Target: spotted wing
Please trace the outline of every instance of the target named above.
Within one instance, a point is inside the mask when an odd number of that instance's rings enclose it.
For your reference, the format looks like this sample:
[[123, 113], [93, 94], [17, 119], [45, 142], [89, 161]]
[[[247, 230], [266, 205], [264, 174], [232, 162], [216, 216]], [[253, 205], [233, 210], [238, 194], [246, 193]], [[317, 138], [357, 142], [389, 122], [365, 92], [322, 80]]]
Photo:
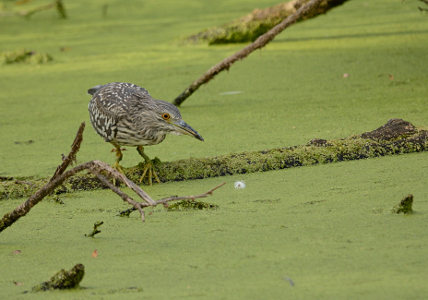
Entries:
[[148, 91], [143, 88], [130, 83], [111, 83], [99, 86], [89, 89], [89, 93], [93, 94], [93, 96], [88, 107], [90, 114], [90, 120], [97, 133], [109, 142], [115, 139], [118, 129], [118, 125], [121, 121], [132, 122], [132, 116], [133, 110], [137, 109], [136, 104], [140, 103], [142, 98], [150, 98]]

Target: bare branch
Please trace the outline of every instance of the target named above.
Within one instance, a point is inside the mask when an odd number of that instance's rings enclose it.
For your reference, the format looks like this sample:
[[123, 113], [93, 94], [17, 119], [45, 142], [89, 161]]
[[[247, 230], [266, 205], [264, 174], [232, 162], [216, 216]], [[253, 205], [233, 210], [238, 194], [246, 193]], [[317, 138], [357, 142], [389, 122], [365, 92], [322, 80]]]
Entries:
[[71, 163], [76, 160], [76, 153], [79, 151], [81, 143], [83, 139], [83, 132], [85, 128], [85, 122], [82, 122], [78, 130], [75, 138], [72, 144], [70, 153], [64, 158], [62, 164], [58, 166], [54, 174], [50, 180], [52, 180], [59, 175], [60, 175], [66, 170], [70, 163]]
[[52, 179], [35, 193], [29, 197], [26, 201], [11, 212], [4, 215], [0, 222], [0, 232], [11, 225], [15, 222], [21, 217], [25, 216], [31, 209], [34, 206], [42, 200], [46, 196], [52, 192], [55, 188], [63, 183], [66, 179], [83, 170], [89, 168], [89, 163], [85, 163], [74, 168]]
[[104, 176], [96, 170], [92, 168], [89, 168], [90, 172], [97, 176], [97, 178], [114, 192], [118, 195], [126, 202], [132, 205], [134, 209], [140, 210], [139, 211], [143, 222], [145, 221], [145, 217], [140, 203], [135, 201], [129, 196], [114, 185]]
[[109, 175], [114, 178], [121, 181], [127, 186], [133, 190], [138, 196], [144, 200], [150, 205], [155, 205], [155, 201], [144, 191], [137, 185], [132, 181], [127, 178], [123, 173], [121, 173], [114, 169], [109, 165], [103, 162], [97, 160], [93, 161], [92, 160], [93, 166], [94, 165], [92, 169], [97, 170], [102, 170], [108, 172]]
[[[0, 222], [0, 232], [10, 226], [20, 218], [26, 215], [31, 209], [35, 205], [40, 202], [43, 198], [51, 193], [68, 178], [83, 170], [87, 170], [92, 173], [106, 186], [121, 197], [124, 201], [132, 205], [133, 210], [139, 210], [143, 223], [145, 219], [143, 207], [154, 206], [160, 204], [164, 204], [169, 201], [185, 199], [194, 199], [204, 197], [211, 195], [213, 191], [224, 185], [224, 183], [214, 188], [203, 194], [197, 196], [173, 197], [162, 199], [158, 201], [154, 200], [138, 186], [124, 175], [103, 162], [95, 160], [79, 165], [68, 171], [65, 171], [71, 162], [75, 160], [77, 151], [79, 150], [82, 140], [85, 123], [83, 122], [80, 126], [73, 143], [69, 154], [63, 160], [62, 164], [58, 166], [54, 174], [51, 179], [24, 202], [11, 212], [4, 215]], [[137, 202], [109, 181], [103, 174], [104, 172], [110, 177], [117, 179], [121, 181], [135, 192], [144, 202]]]
[[195, 81], [174, 100], [174, 105], [179, 106], [191, 95], [202, 85], [214, 78], [217, 74], [224, 70], [228, 70], [233, 63], [244, 58], [254, 51], [263, 47], [272, 40], [277, 35], [285, 29], [299, 20], [313, 9], [320, 5], [323, 0], [313, 0], [301, 7], [293, 14], [289, 16], [284, 20], [264, 34], [259, 37], [252, 43], [209, 69], [208, 71]]
[[[202, 194], [193, 196], [174, 196], [161, 199], [157, 201], [156, 201], [155, 205], [149, 205], [145, 203], [140, 203], [142, 207], [155, 206], [161, 204], [165, 205], [166, 203], [171, 201], [188, 200], [193, 200], [207, 197], [213, 194], [214, 191], [221, 187], [225, 185], [226, 184], [225, 182], [221, 184]], [[137, 209], [133, 207], [134, 208], [131, 208], [121, 212], [121, 215], [128, 215], [133, 211]]]
[[213, 194], [214, 191], [223, 186], [227, 183], [225, 182], [223, 182], [223, 183], [202, 194], [194, 196], [184, 196], [178, 197], [180, 196], [174, 196], [161, 199], [157, 201], [156, 200], [156, 204], [162, 204], [166, 203], [170, 201], [187, 200], [193, 200], [207, 197]]

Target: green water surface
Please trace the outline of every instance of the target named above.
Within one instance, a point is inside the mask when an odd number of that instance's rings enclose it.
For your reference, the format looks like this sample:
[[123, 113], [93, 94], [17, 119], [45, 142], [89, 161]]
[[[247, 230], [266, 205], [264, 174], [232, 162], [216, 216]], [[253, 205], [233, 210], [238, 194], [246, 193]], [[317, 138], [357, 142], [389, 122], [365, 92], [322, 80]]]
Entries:
[[[164, 208], [147, 209], [146, 223], [142, 224], [136, 212], [128, 218], [117, 217], [117, 212], [128, 207], [119, 197], [107, 190], [60, 195], [63, 205], [46, 198], [27, 215], [0, 234], [0, 298], [105, 299], [174, 299], [178, 298], [213, 299], [425, 299], [428, 292], [428, 239], [426, 231], [428, 206], [428, 153], [406, 155], [219, 178], [155, 185], [144, 189], [155, 198], [202, 193], [224, 181], [226, 185], [204, 200], [219, 206], [216, 210], [167, 212]], [[290, 27], [266, 47], [233, 66], [194, 94], [181, 107], [182, 117], [206, 139], [204, 143], [188, 137], [170, 136], [162, 144], [147, 148], [147, 154], [165, 161], [303, 144], [314, 138], [333, 139], [373, 130], [392, 118], [402, 118], [420, 127], [428, 127], [428, 16], [419, 12], [417, 1], [353, 0], [327, 14]], [[78, 162], [97, 159], [112, 163], [111, 146], [98, 137], [89, 124], [87, 88], [112, 81], [131, 82], [145, 86], [155, 98], [171, 101], [207, 69], [246, 45], [209, 46], [182, 42], [185, 37], [206, 28], [228, 22], [259, 7], [274, 5], [277, 1], [218, 1], [214, 4], [202, 0], [162, 1], [74, 0], [65, 2], [69, 18], [61, 21], [54, 10], [37, 13], [29, 20], [16, 17], [0, 18], [0, 52], [24, 48], [50, 54], [55, 60], [46, 64], [0, 65], [0, 176], [47, 176], [52, 174], [70, 145], [81, 121], [88, 122]], [[86, 274], [79, 290], [23, 294], [33, 286], [48, 279], [62, 268], [69, 269], [77, 263], [85, 264]], [[391, 208], [410, 192], [415, 196], [414, 214], [409, 216], [391, 214]], [[123, 166], [133, 166], [142, 159], [131, 147], [124, 155]], [[11, 199], [0, 202], [1, 215], [9, 211], [26, 199]], [[102, 220], [101, 233], [94, 238], [85, 237], [95, 222]], [[248, 187], [241, 190], [234, 189], [233, 182], [244, 179]], [[107, 4], [107, 15], [101, 14]], [[99, 256], [91, 256], [96, 248]]]

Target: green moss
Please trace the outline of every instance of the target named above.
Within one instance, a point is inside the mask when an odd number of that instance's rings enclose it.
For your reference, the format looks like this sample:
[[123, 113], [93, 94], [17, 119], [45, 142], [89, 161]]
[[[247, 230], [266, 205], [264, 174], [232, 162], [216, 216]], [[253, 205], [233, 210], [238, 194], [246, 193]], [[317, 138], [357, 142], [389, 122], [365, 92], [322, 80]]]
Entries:
[[25, 197], [34, 193], [46, 183], [47, 183], [47, 179], [20, 178], [19, 179], [13, 178], [8, 179], [10, 180], [0, 180], [0, 200], [15, 198]]
[[[159, 177], [162, 182], [209, 178], [213, 177], [260, 172], [320, 164], [371, 158], [382, 156], [425, 151], [428, 149], [428, 131], [413, 128], [410, 134], [401, 133], [388, 139], [372, 139], [359, 136], [353, 136], [343, 139], [333, 140], [317, 143], [311, 142], [305, 145], [259, 151], [237, 153], [207, 158], [181, 160], [161, 163], [159, 159], [153, 160]], [[9, 180], [0, 182], [0, 199], [27, 196], [34, 192], [45, 180], [37, 180], [34, 184], [30, 181], [24, 184]], [[76, 191], [105, 188], [94, 176], [87, 174], [79, 174], [68, 180], [56, 190], [57, 194]], [[141, 163], [134, 167], [124, 169], [126, 176], [134, 182], [139, 182], [145, 164]]]
[[51, 290], [56, 289], [70, 289], [78, 287], [80, 283], [84, 276], [85, 271], [84, 270], [84, 265], [80, 264], [76, 264], [71, 270], [67, 271], [62, 269], [54, 275], [49, 280], [38, 285], [33, 287], [32, 291], [34, 292]]
[[172, 211], [191, 210], [198, 210], [211, 209], [215, 209], [219, 207], [215, 204], [213, 204], [201, 201], [191, 200], [181, 200], [168, 205], [168, 211]]
[[407, 214], [412, 214], [413, 212], [412, 206], [413, 204], [413, 195], [411, 194], [409, 194], [400, 201], [400, 203], [395, 206], [394, 207], [392, 210], [393, 213], [400, 214], [400, 213]]
[[53, 60], [52, 56], [46, 53], [38, 53], [34, 51], [24, 49], [20, 49], [22, 50], [10, 51], [0, 53], [0, 64], [13, 64], [17, 63], [38, 64], [43, 64], [49, 62]]
[[[254, 41], [261, 35], [265, 33], [292, 14], [303, 4], [309, 2], [309, 0], [299, 1], [289, 1], [264, 9], [254, 9], [253, 12], [245, 16], [218, 27], [210, 28], [188, 38], [193, 41], [198, 40], [202, 40], [207, 41], [209, 45], [233, 43], [241, 43]], [[347, 0], [324, 0], [317, 9], [309, 13], [301, 19], [307, 19], [326, 13], [329, 9], [345, 2]]]
[[209, 45], [232, 43], [242, 43], [256, 40], [259, 36], [265, 33], [270, 29], [282, 21], [282, 18], [271, 18], [263, 21], [255, 21], [248, 24], [244, 24], [240, 23], [226, 25], [222, 28], [216, 28], [208, 30], [203, 33], [204, 39], [206, 39]]

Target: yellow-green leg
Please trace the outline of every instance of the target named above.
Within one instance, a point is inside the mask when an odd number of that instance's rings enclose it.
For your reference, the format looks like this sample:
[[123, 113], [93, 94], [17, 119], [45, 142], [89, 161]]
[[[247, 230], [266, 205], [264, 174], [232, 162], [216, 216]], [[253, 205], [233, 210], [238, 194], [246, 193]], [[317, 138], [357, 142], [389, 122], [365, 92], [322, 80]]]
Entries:
[[144, 158], [145, 162], [142, 176], [141, 176], [139, 181], [142, 182], [143, 180], [146, 176], [147, 175], [149, 185], [152, 185], [152, 178], [156, 178], [155, 179], [159, 184], [160, 182], [160, 181], [156, 172], [154, 169], [153, 163], [152, 162], [148, 156], [144, 153], [144, 149], [143, 146], [138, 146], [137, 149], [138, 153]]
[[120, 165], [120, 161], [122, 160], [123, 156], [121, 149], [119, 145], [111, 143], [114, 145], [115, 149], [111, 151], [115, 151], [116, 155], [116, 160], [113, 166], [113, 168], [114, 168], [119, 171], [119, 172], [124, 173], [122, 167]]

